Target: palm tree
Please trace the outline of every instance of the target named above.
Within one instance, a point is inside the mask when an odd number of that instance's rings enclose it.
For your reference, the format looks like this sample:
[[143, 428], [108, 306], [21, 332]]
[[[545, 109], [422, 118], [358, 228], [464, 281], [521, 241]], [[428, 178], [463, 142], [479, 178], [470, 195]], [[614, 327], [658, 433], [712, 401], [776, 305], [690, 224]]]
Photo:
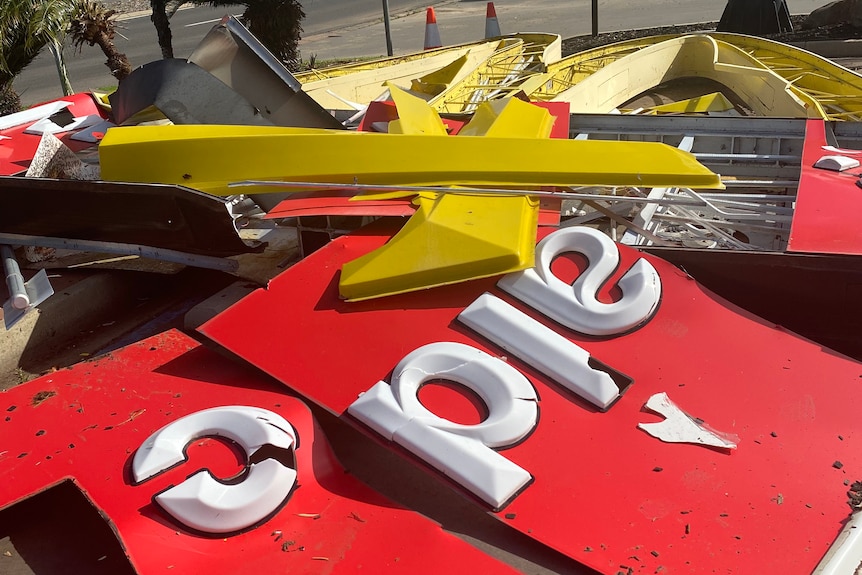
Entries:
[[61, 57], [62, 44], [67, 21], [74, 6], [74, 0], [0, 0], [0, 28], [3, 32], [0, 36], [0, 93], [6, 98], [12, 91], [12, 81], [38, 54], [46, 45], [50, 45], [55, 54], [65, 94], [72, 93]]
[[125, 54], [119, 52], [114, 45], [113, 39], [116, 34], [117, 25], [115, 18], [117, 12], [106, 8], [99, 0], [77, 0], [75, 6], [68, 29], [74, 45], [80, 50], [83, 44], [98, 45], [107, 57], [106, 64], [115, 78], [120, 82], [131, 73], [131, 66]]
[[170, 27], [170, 20], [185, 0], [151, 0], [150, 4], [152, 9], [151, 21], [156, 29], [159, 45], [164, 59], [173, 58], [172, 39], [172, 33]]
[[242, 21], [249, 29], [277, 58], [283, 62], [293, 71], [298, 70], [300, 61], [298, 46], [302, 31], [301, 22], [305, 15], [300, 2], [296, 0], [250, 0], [246, 2], [246, 9], [242, 16]]
[[[306, 17], [299, 0], [246, 0], [239, 2], [235, 0], [190, 0], [197, 5], [208, 5], [215, 8], [232, 6], [238, 3], [244, 4], [246, 8], [240, 19], [243, 24], [247, 26], [252, 34], [280, 60], [293, 70], [298, 69], [300, 59], [298, 46], [302, 30], [301, 21]], [[163, 57], [168, 58], [173, 57], [169, 19], [183, 0], [150, 0], [153, 11], [151, 18], [156, 28]]]
[[158, 41], [161, 51], [163, 60], [173, 58], [172, 39], [172, 33], [170, 28], [169, 17], [167, 13], [167, 0], [151, 0], [150, 4], [152, 9], [151, 21], [156, 29]]

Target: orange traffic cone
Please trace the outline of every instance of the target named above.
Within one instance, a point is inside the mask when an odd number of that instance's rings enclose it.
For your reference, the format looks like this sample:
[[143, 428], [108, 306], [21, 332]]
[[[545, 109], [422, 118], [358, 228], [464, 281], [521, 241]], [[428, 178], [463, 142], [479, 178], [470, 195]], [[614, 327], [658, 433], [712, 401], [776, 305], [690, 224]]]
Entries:
[[493, 2], [488, 2], [486, 10], [485, 35], [485, 38], [497, 37], [502, 35]]
[[424, 45], [425, 50], [442, 47], [442, 44], [437, 24], [435, 12], [433, 7], [428, 7], [426, 14], [426, 23]]

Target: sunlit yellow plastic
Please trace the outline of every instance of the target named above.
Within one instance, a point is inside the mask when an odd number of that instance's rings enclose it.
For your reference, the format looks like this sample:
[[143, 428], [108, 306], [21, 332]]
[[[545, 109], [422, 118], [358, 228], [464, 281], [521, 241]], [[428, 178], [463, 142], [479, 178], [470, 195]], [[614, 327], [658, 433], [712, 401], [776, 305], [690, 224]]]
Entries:
[[515, 97], [483, 102], [476, 110], [470, 121], [459, 132], [458, 136], [479, 136], [509, 138], [549, 138], [555, 120], [547, 109], [522, 101]]
[[96, 104], [101, 108], [109, 111], [112, 109], [111, 104], [108, 98], [109, 98], [110, 93], [97, 91], [93, 91], [92, 96]]
[[[791, 83], [791, 92], [805, 102], [809, 109], [809, 117], [822, 117], [828, 120], [862, 120], [862, 76], [820, 56], [794, 46], [752, 36], [728, 33], [708, 32], [710, 37], [734, 46], [756, 59], [762, 65]], [[543, 83], [532, 83], [525, 92], [533, 99], [548, 100], [611, 63], [646, 47], [679, 37], [675, 35], [660, 35], [621, 42], [574, 54], [548, 65], [547, 69], [548, 79]]]
[[412, 95], [393, 85], [389, 85], [390, 94], [397, 110], [399, 118], [388, 123], [388, 130], [389, 134], [438, 135], [443, 136], [447, 135], [447, 130], [437, 111], [420, 98]]
[[443, 70], [432, 77], [439, 83], [423, 85], [422, 89], [429, 98], [448, 88], [450, 83], [467, 74], [494, 54], [502, 42], [495, 40], [444, 48], [382, 60], [301, 74], [296, 77], [303, 83], [302, 89], [323, 107], [339, 109], [345, 107], [341, 99], [365, 105], [383, 94], [387, 81], [407, 88], [418, 78]]
[[698, 34], [674, 38], [651, 45], [610, 63], [573, 86], [554, 96], [553, 101], [569, 102], [572, 113], [608, 113], [640, 94], [671, 80], [692, 77], [707, 78], [725, 86], [745, 102], [755, 114], [763, 116], [796, 117], [819, 117], [813, 101], [794, 87], [789, 81], [772, 71], [751, 55], [735, 46], [707, 35]]
[[445, 66], [439, 69], [411, 81], [411, 89], [413, 92], [420, 93], [430, 96], [436, 96], [449, 87], [449, 86], [457, 77], [467, 63], [468, 59], [466, 54]]
[[533, 266], [539, 201], [534, 198], [519, 196], [488, 197], [457, 194], [441, 194], [437, 196], [418, 195], [418, 210], [407, 223], [385, 246], [343, 265], [339, 286], [341, 297], [353, 301], [408, 292], [521, 270]]
[[522, 39], [504, 38], [499, 49], [485, 61], [475, 67], [446, 90], [431, 99], [429, 103], [442, 113], [471, 113], [480, 102], [487, 100], [492, 94], [499, 94], [503, 88], [500, 84], [500, 79], [512, 75], [526, 77], [535, 72], [526, 70], [524, 65], [528, 58], [525, 53], [526, 47]]
[[[497, 100], [482, 102], [470, 120], [459, 132], [458, 136], [476, 136], [524, 138], [548, 138], [555, 120], [546, 109], [515, 98], [505, 98]], [[389, 133], [446, 135], [447, 131], [437, 111], [424, 100], [390, 84], [390, 92], [400, 118], [389, 123]]]
[[661, 114], [670, 113], [695, 113], [722, 112], [730, 110], [734, 108], [733, 104], [720, 92], [716, 92], [706, 95], [669, 103], [648, 108], [649, 112]]
[[[116, 127], [108, 130], [99, 148], [102, 179], [112, 181], [179, 184], [218, 195], [232, 195], [240, 192], [227, 184], [244, 180], [266, 180], [321, 183], [420, 186], [513, 187], [598, 185], [617, 186], [723, 188], [720, 177], [702, 165], [691, 154], [661, 143], [551, 139], [408, 135], [281, 127], [190, 125]], [[241, 193], [284, 192], [280, 187], [245, 187]]]

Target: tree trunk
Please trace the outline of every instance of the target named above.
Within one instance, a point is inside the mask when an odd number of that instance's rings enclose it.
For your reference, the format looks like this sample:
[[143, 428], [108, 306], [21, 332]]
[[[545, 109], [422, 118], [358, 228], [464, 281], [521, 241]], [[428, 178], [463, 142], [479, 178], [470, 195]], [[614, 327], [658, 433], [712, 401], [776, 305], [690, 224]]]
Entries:
[[160, 46], [163, 59], [168, 59], [174, 57], [172, 46], [172, 33], [170, 28], [169, 17], [166, 10], [166, 0], [151, 0], [152, 11], [151, 20], [156, 28], [159, 46]]
[[121, 83], [131, 72], [131, 65], [126, 55], [118, 51], [114, 45], [112, 39], [106, 34], [100, 32], [94, 40], [99, 46], [107, 57], [106, 65], [108, 66], [113, 76]]
[[57, 40], [53, 40], [47, 44], [54, 58], [64, 96], [72, 95], [74, 92], [69, 79], [63, 53], [63, 47]]
[[21, 110], [21, 103], [20, 98], [13, 88], [11, 80], [6, 84], [0, 85], [0, 116], [17, 112]]

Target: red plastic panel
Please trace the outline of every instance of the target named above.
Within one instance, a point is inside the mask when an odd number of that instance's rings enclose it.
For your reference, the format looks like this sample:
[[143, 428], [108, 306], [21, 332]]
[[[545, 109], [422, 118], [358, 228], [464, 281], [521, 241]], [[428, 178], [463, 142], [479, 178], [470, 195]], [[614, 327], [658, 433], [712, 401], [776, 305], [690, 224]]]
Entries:
[[282, 201], [266, 213], [265, 219], [322, 215], [381, 216], [411, 216], [415, 211], [411, 197], [382, 200], [352, 200], [356, 193], [349, 190], [323, 190], [310, 192], [296, 192], [290, 194]]
[[[412, 197], [398, 198], [383, 200], [351, 200], [355, 193], [348, 190], [326, 190], [318, 192], [299, 192], [293, 193], [266, 213], [265, 219], [322, 215], [379, 216], [411, 216], [415, 211]], [[562, 199], [542, 196], [539, 209], [539, 225], [555, 226], [559, 224]]]
[[[788, 251], [807, 253], [862, 254], [862, 230], [853, 214], [861, 213], [862, 207], [862, 190], [855, 185], [862, 172], [859, 168], [836, 172], [813, 167], [815, 162], [823, 156], [835, 154], [822, 148], [826, 145], [825, 122], [813, 119], [806, 122], [806, 134], [802, 157], [802, 167], [788, 247]], [[862, 160], [862, 153], [850, 157]]]
[[567, 102], [530, 102], [535, 105], [547, 109], [550, 114], [554, 117], [555, 121], [550, 134], [551, 138], [569, 139], [570, 104]]
[[[862, 376], [862, 365], [766, 323], [706, 291], [682, 271], [659, 259], [619, 245], [622, 262], [605, 291], [641, 256], [653, 264], [660, 275], [664, 290], [658, 312], [643, 326], [623, 336], [601, 338], [581, 336], [547, 320], [494, 287], [497, 277], [364, 302], [347, 303], [338, 299], [338, 276], [341, 265], [382, 245], [392, 232], [370, 231], [340, 238], [302, 261], [203, 326], [205, 334], [315, 402], [361, 427], [345, 409], [379, 380], [386, 381], [401, 358], [420, 346], [436, 341], [459, 341], [504, 358], [529, 378], [538, 393], [540, 414], [536, 430], [518, 445], [498, 452], [531, 473], [535, 479], [497, 515], [512, 527], [600, 571], [615, 574], [625, 565], [641, 572], [751, 573], [810, 573], [826, 551], [849, 514], [845, 491], [862, 465], [862, 422], [854, 401]], [[596, 359], [635, 379], [632, 387], [605, 413], [596, 409], [456, 322], [457, 314], [487, 290], [494, 293], [588, 350]], [[717, 429], [740, 436], [739, 449], [729, 452], [692, 445], [663, 443], [637, 428], [637, 424], [662, 419], [641, 409], [649, 397], [663, 391], [683, 409]]]
[[[165, 573], [354, 573], [361, 569], [376, 573], [508, 573], [512, 570], [441, 530], [437, 525], [386, 500], [348, 475], [335, 459], [306, 406], [269, 381], [214, 353], [172, 330], [96, 360], [58, 371], [0, 394], [0, 508], [6, 507], [71, 477], [112, 524], [138, 574]], [[156, 507], [151, 497], [204, 467], [223, 480], [243, 470], [243, 460], [219, 440], [201, 439], [187, 446], [188, 461], [135, 487], [130, 482], [130, 464], [138, 447], [152, 432], [192, 412], [223, 405], [246, 405], [269, 409], [290, 421], [298, 435], [296, 452], [297, 486], [284, 506], [260, 525], [235, 535], [206, 536], [190, 532]]]
[[[0, 136], [6, 136], [6, 138], [0, 138], [0, 175], [13, 175], [25, 172], [29, 166], [32, 159], [41, 140], [41, 134], [27, 134], [23, 132], [33, 122], [1, 131]], [[79, 117], [97, 114], [107, 119], [106, 111], [98, 106], [90, 93], [79, 93], [52, 101], [63, 101], [72, 102], [68, 109], [74, 117]], [[69, 139], [73, 132], [66, 132], [55, 135], [67, 146], [74, 151], [79, 151], [93, 146], [93, 144]]]
[[[391, 99], [384, 101], [374, 101], [370, 102], [365, 113], [362, 118], [358, 127], [358, 131], [364, 131], [368, 132], [375, 131], [373, 125], [375, 123], [382, 122], [387, 124], [391, 121], [398, 119], [398, 113], [395, 104]], [[450, 135], [457, 135], [461, 128], [465, 125], [466, 121], [447, 117], [440, 117]]]

